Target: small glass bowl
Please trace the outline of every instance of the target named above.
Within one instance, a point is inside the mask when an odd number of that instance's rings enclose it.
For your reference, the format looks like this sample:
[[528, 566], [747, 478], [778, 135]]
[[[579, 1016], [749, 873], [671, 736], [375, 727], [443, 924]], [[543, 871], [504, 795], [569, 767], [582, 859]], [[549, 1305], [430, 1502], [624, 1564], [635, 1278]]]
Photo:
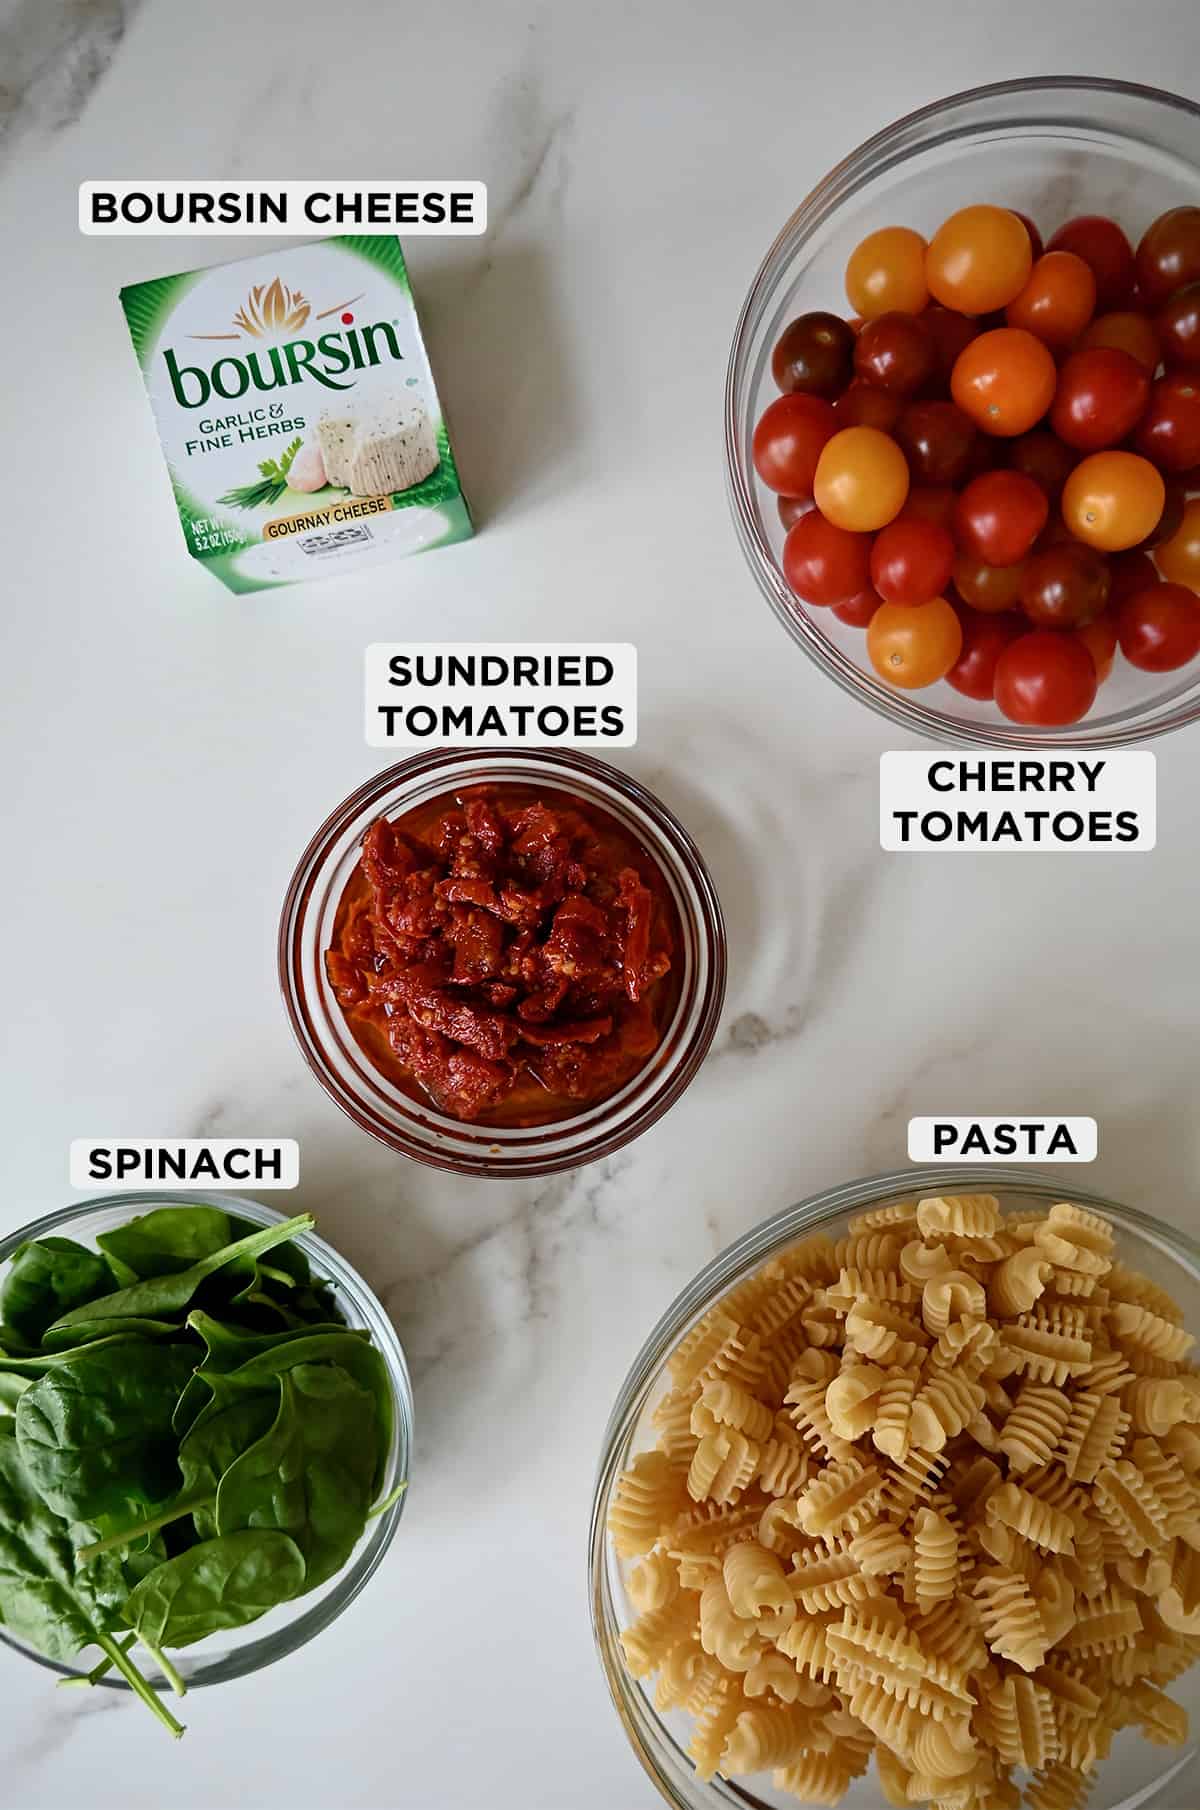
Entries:
[[949, 213], [972, 202], [994, 201], [1029, 213], [1048, 233], [1073, 215], [1092, 211], [1116, 216], [1135, 241], [1154, 217], [1175, 204], [1194, 203], [1200, 188], [1200, 107], [1176, 95], [1115, 81], [1055, 77], [995, 84], [952, 96], [895, 122], [850, 154], [803, 201], [767, 252], [737, 322], [724, 399], [727, 478], [736, 531], [755, 579], [787, 632], [833, 681], [902, 728], [946, 742], [1009, 747], [1124, 745], [1185, 725], [1200, 715], [1200, 662], [1165, 676], [1141, 672], [1119, 659], [1086, 719], [1061, 729], [1016, 725], [1003, 718], [994, 704], [970, 701], [944, 682], [918, 692], [902, 692], [879, 679], [867, 661], [864, 632], [840, 623], [830, 610], [806, 607], [785, 583], [781, 563], [784, 534], [773, 494], [757, 479], [750, 451], [755, 423], [777, 392], [770, 371], [771, 351], [783, 327], [800, 312], [821, 308], [847, 314], [843, 275], [849, 254], [865, 235], [885, 225], [906, 224], [929, 236]]
[[[576, 751], [441, 749], [403, 760], [364, 784], [325, 821], [300, 859], [284, 903], [279, 931], [279, 971], [285, 1004], [304, 1058], [328, 1094], [359, 1126], [399, 1153], [432, 1166], [475, 1177], [506, 1178], [549, 1174], [599, 1159], [639, 1136], [676, 1101], [694, 1077], [712, 1041], [724, 997], [726, 956], [724, 924], [715, 889], [698, 847], [668, 809], [637, 782], [607, 764]], [[620, 1091], [563, 1121], [527, 1128], [470, 1126], [441, 1113], [428, 1100], [415, 1100], [373, 1067], [358, 1045], [325, 975], [324, 953], [330, 946], [338, 903], [358, 861], [363, 833], [380, 813], [392, 818], [455, 790], [482, 783], [523, 785], [564, 792], [611, 815], [643, 846], [664, 876], [677, 910], [682, 944], [677, 957], [682, 966], [678, 1002], [654, 1054]]]
[[[667, 1803], [679, 1810], [796, 1810], [796, 1799], [773, 1790], [766, 1774], [754, 1781], [699, 1780], [685, 1750], [693, 1722], [681, 1712], [659, 1713], [649, 1689], [627, 1671], [618, 1635], [636, 1618], [624, 1589], [628, 1566], [616, 1556], [605, 1527], [617, 1479], [636, 1453], [656, 1444], [651, 1411], [670, 1385], [665, 1363], [692, 1325], [723, 1297], [775, 1255], [816, 1232], [839, 1239], [855, 1214], [927, 1194], [994, 1193], [1005, 1210], [1044, 1208], [1066, 1198], [1104, 1214], [1114, 1224], [1117, 1257], [1169, 1291], [1180, 1304], [1187, 1326], [1200, 1329], [1200, 1246], [1174, 1228], [1106, 1198], [1036, 1176], [1021, 1168], [937, 1166], [911, 1169], [842, 1185], [770, 1217], [709, 1263], [669, 1307], [647, 1339], [623, 1383], [606, 1430], [595, 1489], [590, 1529], [589, 1592], [594, 1636], [613, 1702], [637, 1757]], [[1195, 1738], [1184, 1748], [1155, 1748], [1132, 1729], [1120, 1733], [1088, 1799], [1088, 1810], [1177, 1810], [1199, 1801], [1194, 1781], [1182, 1777], [1198, 1751]], [[1200, 1667], [1199, 1663], [1168, 1688], [1171, 1696], [1188, 1710], [1195, 1731], [1200, 1720]], [[880, 1793], [873, 1765], [841, 1801], [843, 1810], [880, 1810]]]
[[[347, 1565], [314, 1592], [272, 1610], [246, 1628], [213, 1636], [170, 1656], [190, 1690], [250, 1675], [299, 1649], [320, 1634], [346, 1610], [373, 1577], [394, 1537], [409, 1494], [406, 1489], [395, 1503], [371, 1521]], [[413, 1395], [404, 1353], [390, 1318], [362, 1278], [330, 1245], [310, 1232], [293, 1240], [318, 1278], [330, 1288], [339, 1316], [351, 1327], [366, 1329], [385, 1362], [394, 1395], [394, 1427], [380, 1491], [380, 1500], [409, 1478], [413, 1429]], [[136, 1215], [163, 1207], [204, 1205], [218, 1208], [258, 1226], [274, 1225], [289, 1215], [257, 1201], [226, 1193], [193, 1191], [127, 1192], [96, 1198], [53, 1212], [0, 1240], [0, 1277], [20, 1243], [54, 1234], [94, 1247], [97, 1235], [114, 1229]], [[58, 1663], [0, 1627], [0, 1643], [63, 1677], [84, 1676], [96, 1656], [81, 1655], [79, 1667]], [[168, 1691], [171, 1687], [140, 1647], [136, 1655], [139, 1668], [156, 1690]], [[104, 1676], [96, 1687], [126, 1691], [130, 1688], [120, 1677]]]

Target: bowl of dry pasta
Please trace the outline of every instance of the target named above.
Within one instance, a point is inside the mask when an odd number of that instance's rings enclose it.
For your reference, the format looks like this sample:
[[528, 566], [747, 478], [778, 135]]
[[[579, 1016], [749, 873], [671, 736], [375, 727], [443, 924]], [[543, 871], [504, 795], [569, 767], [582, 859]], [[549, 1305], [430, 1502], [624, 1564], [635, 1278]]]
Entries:
[[771, 1218], [714, 1260], [668, 1309], [630, 1369], [607, 1428], [591, 1523], [590, 1582], [594, 1633], [613, 1700], [636, 1754], [666, 1801], [682, 1810], [844, 1804], [847, 1810], [930, 1805], [932, 1810], [1183, 1810], [1200, 1802], [1195, 1730], [1200, 1712], [1200, 1382], [1193, 1334], [1200, 1329], [1200, 1246], [1154, 1217], [1021, 1171], [937, 1167], [847, 1184]]

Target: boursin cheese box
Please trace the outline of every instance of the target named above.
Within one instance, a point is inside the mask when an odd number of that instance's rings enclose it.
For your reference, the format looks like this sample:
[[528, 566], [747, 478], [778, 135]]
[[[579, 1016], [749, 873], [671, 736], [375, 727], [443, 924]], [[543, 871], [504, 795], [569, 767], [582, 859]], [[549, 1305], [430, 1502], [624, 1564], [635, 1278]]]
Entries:
[[233, 591], [243, 592], [336, 574], [467, 538], [474, 532], [421, 333], [400, 244], [394, 237], [344, 236], [123, 288], [120, 297], [158, 427], [188, 551]]

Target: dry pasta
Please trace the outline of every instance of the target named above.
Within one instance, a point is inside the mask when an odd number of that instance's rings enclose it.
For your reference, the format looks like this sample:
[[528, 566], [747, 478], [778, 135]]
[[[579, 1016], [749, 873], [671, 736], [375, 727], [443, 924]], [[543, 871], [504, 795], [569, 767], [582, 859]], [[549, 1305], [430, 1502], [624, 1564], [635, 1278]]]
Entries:
[[608, 1523], [636, 1617], [621, 1637], [631, 1673], [654, 1684], [655, 1706], [695, 1718], [689, 1752], [701, 1777], [771, 1771], [776, 1789], [810, 1805], [835, 1805], [872, 1761], [887, 1803], [957, 1810], [1081, 1810], [1118, 1729], [1133, 1727], [1154, 1744], [1184, 1743], [1188, 1718], [1165, 1690], [1200, 1654], [1200, 1383], [1182, 1313], [1160, 1287], [1113, 1260], [1113, 1232], [1100, 1216], [1065, 1201], [1040, 1214], [1003, 1215], [993, 1196], [908, 1201], [858, 1216], [843, 1240], [807, 1239], [741, 1284], [692, 1329], [669, 1361], [671, 1385], [652, 1415], [658, 1449], [637, 1455], [616, 1484]]

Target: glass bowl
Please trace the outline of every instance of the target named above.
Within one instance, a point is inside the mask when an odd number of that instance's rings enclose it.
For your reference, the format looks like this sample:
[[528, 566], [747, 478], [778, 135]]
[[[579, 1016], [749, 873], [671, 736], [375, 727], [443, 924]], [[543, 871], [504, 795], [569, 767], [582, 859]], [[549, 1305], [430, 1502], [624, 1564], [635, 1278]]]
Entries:
[[[669, 1385], [665, 1362], [691, 1326], [718, 1301], [774, 1255], [817, 1231], [839, 1239], [855, 1214], [926, 1194], [993, 1193], [1006, 1211], [1047, 1207], [1066, 1198], [1105, 1214], [1113, 1223], [1118, 1259], [1138, 1269], [1176, 1297], [1189, 1327], [1200, 1329], [1200, 1246], [1176, 1229], [1125, 1206], [1018, 1168], [941, 1166], [910, 1169], [841, 1185], [769, 1218], [714, 1259], [672, 1303], [649, 1336], [624, 1381], [607, 1426], [595, 1489], [590, 1529], [589, 1592], [594, 1636], [613, 1702], [638, 1759], [666, 1801], [681, 1810], [796, 1810], [797, 1798], [774, 1791], [765, 1773], [753, 1782], [700, 1781], [685, 1750], [692, 1720], [681, 1712], [658, 1712], [651, 1691], [626, 1670], [618, 1634], [635, 1618], [626, 1591], [628, 1564], [616, 1556], [605, 1528], [617, 1478], [637, 1452], [656, 1444], [651, 1412]], [[1197, 1754], [1195, 1738], [1184, 1748], [1153, 1747], [1133, 1729], [1117, 1735], [1086, 1810], [1181, 1810], [1200, 1802], [1200, 1783], [1188, 1772]], [[873, 1766], [840, 1801], [844, 1810], [879, 1810], [883, 1801]], [[1167, 1689], [1190, 1713], [1194, 1732], [1200, 1719], [1200, 1666], [1199, 1662]]]
[[750, 456], [753, 426], [776, 391], [770, 372], [770, 352], [783, 327], [798, 313], [818, 308], [847, 313], [843, 276], [849, 254], [866, 234], [886, 225], [903, 223], [929, 236], [949, 213], [971, 202], [994, 201], [1029, 213], [1048, 233], [1074, 214], [1097, 211], [1118, 218], [1134, 241], [1157, 214], [1179, 203], [1194, 203], [1200, 188], [1200, 107], [1173, 94], [1113, 81], [1058, 77], [996, 84], [956, 95], [915, 112], [874, 136], [831, 171], [800, 205], [767, 252], [737, 322], [727, 377], [725, 423], [728, 486], [736, 530], [757, 583], [791, 638], [842, 688], [907, 730], [948, 742], [1013, 747], [1120, 745], [1183, 726], [1200, 714], [1200, 663], [1164, 676], [1142, 673], [1120, 660], [1084, 721], [1059, 729], [1009, 723], [992, 704], [966, 699], [943, 681], [920, 692], [901, 692], [878, 679], [867, 661], [864, 632], [841, 624], [829, 609], [811, 609], [796, 598], [782, 575], [783, 534], [774, 494], [759, 482]]
[[[639, 1136], [675, 1102], [696, 1074], [714, 1035], [724, 997], [726, 956], [724, 924], [715, 889], [698, 847], [668, 809], [643, 786], [607, 764], [576, 751], [442, 749], [405, 759], [364, 784], [324, 822], [301, 857], [284, 903], [279, 931], [279, 973], [287, 1011], [304, 1057], [326, 1092], [359, 1126], [399, 1153], [436, 1167], [475, 1177], [510, 1178], [556, 1172], [601, 1158]], [[412, 1098], [371, 1064], [355, 1040], [325, 975], [323, 952], [330, 946], [338, 902], [358, 861], [362, 834], [380, 813], [394, 817], [460, 788], [480, 784], [517, 784], [566, 793], [609, 814], [644, 847], [664, 876], [677, 911], [681, 935], [679, 999], [653, 1056], [619, 1091], [565, 1120], [529, 1128], [472, 1126], [443, 1114], [429, 1100]]]
[[[406, 1489], [390, 1507], [371, 1521], [346, 1566], [313, 1592], [270, 1611], [245, 1629], [220, 1633], [170, 1656], [190, 1689], [217, 1684], [251, 1674], [289, 1655], [323, 1632], [346, 1610], [373, 1577], [394, 1538], [408, 1495]], [[409, 1478], [413, 1429], [413, 1395], [404, 1353], [387, 1313], [358, 1273], [324, 1239], [304, 1232], [293, 1241], [332, 1294], [339, 1315], [349, 1326], [367, 1330], [386, 1363], [395, 1406], [393, 1433], [380, 1492], [380, 1500]], [[271, 1226], [289, 1215], [255, 1201], [225, 1192], [119, 1192], [54, 1211], [0, 1240], [0, 1277], [19, 1244], [54, 1233], [94, 1247], [96, 1236], [117, 1227], [134, 1216], [161, 1207], [204, 1205], [222, 1209], [257, 1226]], [[83, 1676], [93, 1661], [82, 1654], [78, 1668], [56, 1662], [0, 1627], [2, 1644], [64, 1677]], [[137, 1649], [138, 1666], [156, 1690], [167, 1691], [171, 1687], [142, 1648]], [[104, 1676], [96, 1688], [129, 1690], [124, 1679]]]

